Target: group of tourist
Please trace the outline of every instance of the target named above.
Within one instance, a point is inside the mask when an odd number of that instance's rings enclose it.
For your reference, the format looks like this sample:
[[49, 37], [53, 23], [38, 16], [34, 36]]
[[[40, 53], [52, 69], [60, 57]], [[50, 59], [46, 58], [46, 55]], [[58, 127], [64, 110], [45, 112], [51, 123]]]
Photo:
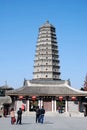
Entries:
[[36, 123], [43, 123], [44, 119], [45, 110], [43, 106], [41, 107], [43, 108], [39, 108], [39, 106], [37, 106], [36, 111]]
[[[18, 124], [22, 124], [22, 109], [20, 107], [19, 110], [17, 112], [17, 119], [16, 121], [15, 115], [14, 108], [12, 108], [10, 112], [11, 120], [11, 124], [15, 124], [15, 121], [17, 125]], [[39, 106], [37, 106], [35, 112], [36, 110], [36, 123], [42, 123], [43, 125], [44, 119], [45, 110], [43, 106], [41, 107], [43, 108], [39, 108]]]
[[17, 122], [15, 116], [14, 108], [12, 108], [10, 113], [11, 117], [11, 124], [14, 124], [16, 121], [16, 124], [22, 124], [21, 120], [22, 122], [22, 109], [20, 107], [19, 110], [17, 112]]

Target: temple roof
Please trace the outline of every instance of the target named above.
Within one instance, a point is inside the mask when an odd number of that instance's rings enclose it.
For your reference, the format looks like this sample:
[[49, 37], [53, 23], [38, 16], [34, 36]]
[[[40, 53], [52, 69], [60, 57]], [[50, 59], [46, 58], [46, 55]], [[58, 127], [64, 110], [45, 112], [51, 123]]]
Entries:
[[7, 85], [2, 85], [4, 86], [0, 86], [0, 89], [8, 90], [12, 90], [13, 88]]
[[87, 92], [86, 92], [72, 88], [68, 83], [67, 81], [59, 81], [59, 85], [57, 80], [56, 82], [53, 81], [49, 81], [51, 82], [47, 81], [46, 82], [42, 81], [37, 81], [33, 80], [35, 81], [31, 80], [32, 81], [26, 80], [24, 86], [20, 88], [13, 90], [8, 91], [6, 94], [9, 95], [17, 95], [30, 96], [34, 95], [39, 96], [61, 96], [59, 95], [66, 96], [87, 96]]
[[4, 104], [11, 104], [12, 102], [11, 97], [9, 96], [1, 96], [0, 99], [0, 106]]

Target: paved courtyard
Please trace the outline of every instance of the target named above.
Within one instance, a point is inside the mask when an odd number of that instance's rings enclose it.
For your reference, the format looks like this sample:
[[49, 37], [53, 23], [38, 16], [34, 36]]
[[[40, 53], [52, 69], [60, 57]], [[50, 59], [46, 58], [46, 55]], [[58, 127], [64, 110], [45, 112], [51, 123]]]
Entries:
[[5, 117], [0, 118], [0, 130], [87, 130], [87, 117], [69, 117], [57, 116], [53, 116], [45, 115], [45, 119], [43, 124], [35, 123], [35, 115], [31, 115], [29, 116], [23, 116], [22, 123], [22, 125], [11, 125], [10, 121], [10, 117], [4, 118]]

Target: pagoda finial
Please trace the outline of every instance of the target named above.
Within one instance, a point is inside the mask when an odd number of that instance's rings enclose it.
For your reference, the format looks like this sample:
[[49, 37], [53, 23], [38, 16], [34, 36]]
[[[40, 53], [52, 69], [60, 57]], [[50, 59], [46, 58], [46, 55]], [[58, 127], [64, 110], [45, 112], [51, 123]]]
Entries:
[[49, 23], [48, 19], [46, 22], [47, 23]]

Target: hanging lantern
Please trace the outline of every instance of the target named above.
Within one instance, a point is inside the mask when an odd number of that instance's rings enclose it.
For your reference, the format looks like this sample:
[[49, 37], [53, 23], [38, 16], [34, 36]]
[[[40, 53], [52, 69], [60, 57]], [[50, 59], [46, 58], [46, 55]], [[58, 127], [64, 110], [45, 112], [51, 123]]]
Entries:
[[71, 99], [74, 101], [76, 100], [76, 97], [73, 96]]
[[36, 96], [32, 96], [32, 100], [36, 100]]
[[61, 97], [60, 95], [59, 100], [62, 101], [63, 99], [62, 95]]
[[23, 96], [19, 96], [19, 99], [23, 99]]

